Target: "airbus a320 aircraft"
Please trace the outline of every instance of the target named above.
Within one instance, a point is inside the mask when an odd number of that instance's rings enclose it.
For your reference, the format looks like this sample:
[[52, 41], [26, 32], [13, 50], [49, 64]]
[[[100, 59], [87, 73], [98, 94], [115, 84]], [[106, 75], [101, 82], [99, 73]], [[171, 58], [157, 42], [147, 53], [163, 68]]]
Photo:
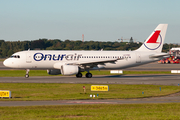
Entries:
[[29, 69], [47, 69], [48, 74], [55, 75], [59, 74], [66, 75], [72, 75], [76, 74], [76, 77], [80, 78], [82, 77], [82, 73], [81, 72], [87, 71], [86, 77], [91, 79], [92, 75], [89, 71], [91, 70], [106, 69], [122, 69], [136, 66], [156, 61], [162, 58], [163, 57], [169, 55], [166, 53], [161, 53], [164, 41], [167, 28], [168, 24], [159, 24], [149, 37], [146, 40], [139, 49], [132, 51], [75, 51], [53, 50], [30, 50], [17, 52], [13, 54], [10, 58], [6, 59], [3, 63], [5, 66], [13, 68], [19, 68], [26, 69], [26, 73], [25, 77], [28, 78], [29, 76]]

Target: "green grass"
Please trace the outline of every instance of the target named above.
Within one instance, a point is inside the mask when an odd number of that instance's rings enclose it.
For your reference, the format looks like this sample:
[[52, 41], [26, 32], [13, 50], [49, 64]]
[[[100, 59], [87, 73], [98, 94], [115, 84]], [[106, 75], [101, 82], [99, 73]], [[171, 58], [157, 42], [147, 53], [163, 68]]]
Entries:
[[[26, 72], [25, 70], [0, 70], [0, 77], [24, 77]], [[123, 71], [124, 73], [122, 74], [170, 74], [170, 71]], [[45, 70], [30, 70], [29, 75], [32, 76], [54, 76], [56, 75], [51, 75], [47, 74], [47, 71]], [[90, 72], [94, 75], [120, 75], [118, 74], [111, 74], [109, 70], [98, 71], [96, 70], [97, 71], [92, 71]], [[83, 75], [87, 74], [85, 73], [87, 72], [83, 72]]]
[[[24, 70], [0, 70], [0, 74], [1, 72], [0, 77], [24, 77], [26, 73], [26, 71]], [[32, 76], [49, 76], [49, 75], [46, 70], [30, 70], [29, 75]]]
[[[14, 100], [57, 100], [70, 99], [68, 100], [77, 99], [91, 99], [93, 98], [89, 98], [90, 94], [99, 94], [98, 100], [99, 99], [115, 99], [134, 98], [142, 98], [146, 97], [163, 96], [170, 94], [175, 93], [180, 91], [180, 87], [178, 86], [173, 86], [153, 85], [129, 85], [113, 84], [109, 84], [109, 91], [107, 92], [98, 92], [90, 91], [90, 88], [91, 84], [67, 84], [47, 83], [0, 83], [0, 90], [10, 90], [12, 93], [12, 99], [0, 99], [0, 101], [5, 100], [5, 101]], [[86, 88], [86, 94], [83, 93], [83, 86], [87, 87]], [[161, 92], [159, 89], [161, 86]], [[141, 93], [144, 92], [144, 94]]]
[[106, 104], [86, 105], [71, 105], [51, 106], [36, 106], [16, 107], [0, 107], [0, 115], [1, 115], [0, 119], [5, 120], [3, 119], [14, 120], [45, 120], [43, 119], [49, 120], [53, 120], [57, 119], [64, 120], [68, 120], [73, 119], [84, 120], [88, 119], [93, 120], [100, 120], [98, 119], [105, 120], [117, 120], [115, 119], [122, 120], [172, 120], [179, 120], [180, 118], [180, 113], [179, 111], [180, 107], [180, 103], [170, 103], [166, 104]]
[[3, 62], [5, 59], [6, 58], [0, 58], [0, 62]]

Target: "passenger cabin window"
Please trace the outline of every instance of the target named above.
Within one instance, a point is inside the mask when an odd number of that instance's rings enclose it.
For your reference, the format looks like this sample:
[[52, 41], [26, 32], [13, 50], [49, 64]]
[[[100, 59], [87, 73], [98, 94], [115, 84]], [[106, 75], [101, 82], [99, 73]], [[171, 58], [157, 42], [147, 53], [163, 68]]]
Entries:
[[18, 55], [13, 55], [9, 58], [20, 58], [20, 56]]

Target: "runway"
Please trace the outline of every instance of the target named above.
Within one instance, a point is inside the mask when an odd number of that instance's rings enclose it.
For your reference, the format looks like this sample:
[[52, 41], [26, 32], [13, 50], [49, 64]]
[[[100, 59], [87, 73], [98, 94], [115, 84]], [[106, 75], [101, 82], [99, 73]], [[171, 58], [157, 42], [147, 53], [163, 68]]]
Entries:
[[91, 104], [139, 104], [156, 103], [180, 103], [180, 97], [178, 96], [168, 96], [166, 97], [162, 97], [150, 98], [134, 99], [118, 99], [112, 100], [114, 99], [110, 100], [65, 100], [49, 101], [0, 101], [0, 106], [36, 106], [53, 105], [74, 105]]
[[[116, 75], [108, 76], [95, 76], [92, 78], [84, 78], [86, 77], [80, 78], [75, 78], [75, 76], [61, 76], [53, 77], [55, 76], [45, 77], [32, 77], [28, 78], [20, 77], [1, 77], [0, 80], [1, 83], [73, 83], [79, 83], [100, 84], [144, 84], [165, 85], [174, 85], [178, 86], [180, 82], [180, 75], [176, 74], [171, 74], [167, 75], [120, 75], [114, 76]], [[47, 101], [0, 101], [0, 106], [25, 106], [46, 105], [60, 105], [89, 104], [134, 104], [155, 103], [179, 103], [180, 101], [180, 97], [179, 93], [173, 95], [162, 97], [145, 98], [139, 99], [130, 99], [100, 100], [67, 100]]]
[[163, 85], [173, 85], [178, 86], [176, 85], [180, 84], [180, 74], [163, 74], [161, 75], [114, 75], [106, 76], [104, 75], [94, 76], [91, 78], [81, 77], [83, 78], [77, 78], [74, 76], [42, 76], [34, 77], [30, 76], [29, 78], [21, 77], [0, 77], [0, 82], [3, 83], [77, 83], [96, 84], [144, 84]]
[[[106, 76], [104, 75], [94, 76], [91, 78], [84, 78], [86, 77], [81, 78], [77, 78], [74, 76], [50, 76], [42, 77], [44, 76], [38, 77], [34, 77], [30, 76], [29, 78], [19, 77], [0, 77], [0, 83], [69, 83], [76, 84], [74, 83], [86, 84], [84, 83], [91, 84], [143, 84], [164, 85], [173, 85], [178, 86], [180, 83], [180, 74], [167, 74], [155, 75], [151, 75], [147, 74], [149, 75], [114, 75]], [[173, 95], [162, 97], [145, 98], [139, 99], [131, 99], [101, 100], [67, 100], [47, 101], [0, 101], [0, 106], [27, 106], [46, 105], [71, 105], [78, 104], [76, 105], [85, 104], [134, 104], [155, 103], [179, 103], [180, 101], [180, 97], [179, 93]], [[173, 70], [171, 69], [178, 70], [180, 65], [176, 64], [165, 64], [149, 63], [151, 64], [144, 65], [137, 67], [126, 69], [127, 70], [157, 70], [155, 71], [162, 70]], [[2, 65], [0, 65], [0, 70], [8, 69]]]

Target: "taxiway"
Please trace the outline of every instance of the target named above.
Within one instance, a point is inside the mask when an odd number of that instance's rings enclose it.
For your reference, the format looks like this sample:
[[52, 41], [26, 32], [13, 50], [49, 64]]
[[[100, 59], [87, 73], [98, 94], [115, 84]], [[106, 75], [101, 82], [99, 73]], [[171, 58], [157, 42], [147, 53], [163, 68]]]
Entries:
[[29, 78], [21, 77], [0, 77], [0, 82], [3, 83], [78, 83], [97, 84], [144, 84], [163, 85], [176, 85], [180, 84], [180, 75], [178, 74], [164, 74], [159, 75], [114, 75], [106, 76], [104, 75], [94, 76], [91, 78], [81, 77], [83, 78], [77, 78], [74, 76], [40, 76], [36, 77], [30, 76]]
[[[0, 77], [0, 83], [70, 83], [74, 84], [78, 83], [83, 84], [87, 83], [88, 84], [143, 84], [164, 85], [173, 85], [178, 86], [180, 83], [180, 74], [171, 74], [151, 75], [147, 74], [149, 75], [117, 75], [103, 76], [105, 75], [94, 76], [91, 78], [84, 78], [86, 77], [81, 78], [77, 78], [74, 76], [49, 76], [44, 77], [40, 76], [38, 77], [34, 77], [30, 76], [29, 78], [19, 77]], [[60, 105], [89, 104], [125, 104], [156, 103], [179, 103], [180, 101], [180, 97], [179, 93], [171, 95], [162, 97], [145, 98], [139, 99], [128, 99], [108, 100], [67, 100], [47, 101], [0, 101], [0, 106], [20, 106], [51, 105]], [[160, 71], [178, 70], [180, 65], [178, 64], [163, 64], [152, 63], [148, 64], [132, 68], [125, 69], [128, 70], [156, 70], [154, 71], [162, 70]], [[2, 65], [2, 62], [0, 62], [0, 68], [1, 70], [5, 69], [9, 69]]]

